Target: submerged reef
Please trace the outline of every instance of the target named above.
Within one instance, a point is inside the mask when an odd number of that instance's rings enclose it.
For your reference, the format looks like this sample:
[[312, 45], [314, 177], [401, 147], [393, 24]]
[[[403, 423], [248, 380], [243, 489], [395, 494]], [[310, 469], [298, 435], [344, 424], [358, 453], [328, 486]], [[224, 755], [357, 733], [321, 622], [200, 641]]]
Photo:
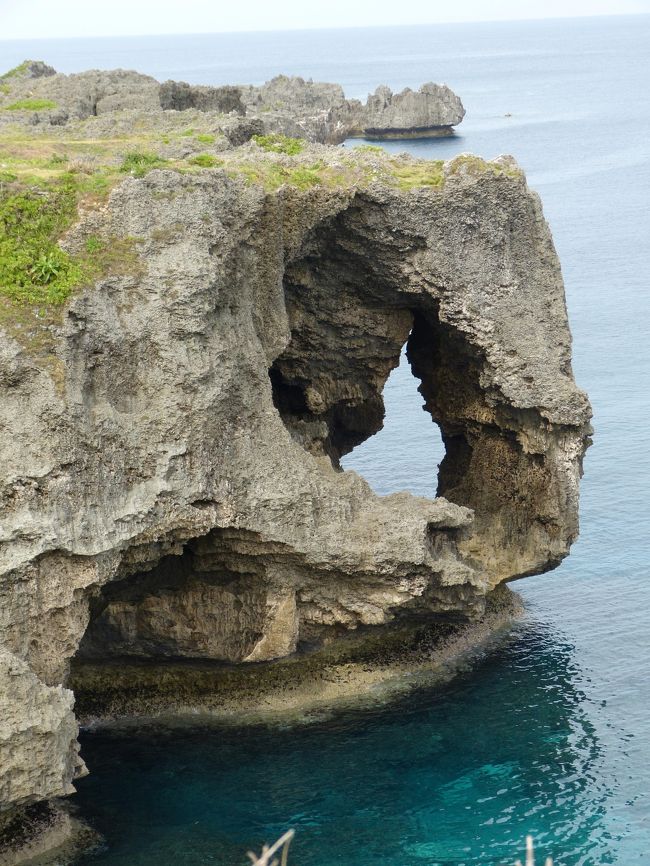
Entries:
[[[381, 88], [363, 109], [364, 122], [312, 124], [325, 102], [343, 99], [340, 88], [281, 78], [261, 88], [201, 88], [120, 72], [60, 76], [43, 64], [24, 64], [2, 80], [0, 111], [0, 390], [0, 689], [6, 709], [0, 722], [0, 834], [39, 804], [67, 796], [84, 767], [79, 757], [71, 683], [81, 690], [83, 713], [128, 714], [178, 706], [178, 674], [161, 677], [158, 696], [141, 664], [198, 659], [225, 666], [229, 708], [241, 682], [248, 690], [290, 680], [292, 658], [301, 683], [353, 632], [390, 647], [409, 628], [467, 642], [472, 623], [500, 622], [511, 605], [499, 584], [556, 567], [578, 534], [578, 484], [589, 435], [590, 404], [572, 379], [570, 338], [560, 267], [538, 197], [511, 156], [487, 162], [467, 154], [445, 163], [391, 156], [372, 146], [353, 149], [320, 144], [367, 128], [377, 133], [455, 123], [432, 87], [396, 96]], [[382, 389], [404, 346], [428, 413], [440, 428], [446, 449], [434, 501], [403, 493], [378, 497], [358, 474], [340, 469], [340, 458], [383, 427]], [[197, 676], [206, 697], [183, 693], [182, 704], [219, 705], [213, 673]], [[129, 703], [124, 677], [131, 670], [139, 685]], [[368, 659], [363, 647], [342, 660]]]

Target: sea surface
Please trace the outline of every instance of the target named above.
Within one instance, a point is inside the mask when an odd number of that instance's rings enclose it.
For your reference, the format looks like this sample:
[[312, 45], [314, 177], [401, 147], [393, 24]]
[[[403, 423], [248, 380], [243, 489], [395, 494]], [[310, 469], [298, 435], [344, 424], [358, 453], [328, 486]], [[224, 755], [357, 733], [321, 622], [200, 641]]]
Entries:
[[[650, 137], [650, 16], [536, 22], [70, 41], [0, 42], [0, 67], [9, 68], [27, 57], [41, 58], [63, 71], [124, 66], [157, 76], [204, 83], [261, 82], [280, 72], [342, 83], [348, 96], [363, 97], [382, 82], [397, 88], [430, 80], [448, 83], [462, 98], [468, 113], [454, 138], [385, 145], [424, 157], [445, 158], [467, 150], [485, 156], [513, 153], [542, 197], [564, 271], [574, 343], [574, 373], [593, 401], [595, 437], [586, 461], [582, 492], [582, 533], [569, 558], [555, 572], [518, 583], [529, 613], [508, 639], [444, 687], [418, 689], [387, 706], [345, 711], [299, 727], [187, 728], [171, 732], [85, 733], [81, 744], [92, 775], [78, 783], [77, 806], [106, 836], [106, 848], [84, 861], [87, 866], [194, 866], [200, 864], [245, 864], [247, 850], [273, 840], [290, 826], [297, 830], [290, 866], [495, 866], [514, 862], [527, 832], [536, 836], [538, 852], [564, 866], [650, 863]], [[386, 383], [386, 428], [346, 458], [345, 466], [362, 472], [380, 494], [402, 489], [433, 495], [441, 447], [437, 429], [423, 410], [406, 361]]]

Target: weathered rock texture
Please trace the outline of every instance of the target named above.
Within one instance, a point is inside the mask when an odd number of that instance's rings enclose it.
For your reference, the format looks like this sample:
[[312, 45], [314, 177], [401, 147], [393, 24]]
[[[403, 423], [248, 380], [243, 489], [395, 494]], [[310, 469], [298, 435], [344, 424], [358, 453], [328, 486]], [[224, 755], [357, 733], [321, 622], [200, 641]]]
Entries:
[[[578, 484], [588, 431], [589, 403], [574, 384], [561, 272], [539, 201], [513, 162], [452, 161], [437, 187], [402, 190], [372, 180], [373, 154], [367, 154], [370, 181], [364, 186], [281, 187], [273, 193], [217, 170], [186, 174], [161, 169], [119, 184], [105, 208], [85, 215], [64, 241], [71, 250], [90, 232], [112, 239], [138, 238], [139, 266], [79, 291], [68, 304], [47, 366], [10, 336], [0, 343], [0, 632], [6, 664], [0, 670], [0, 688], [12, 707], [0, 743], [15, 768], [1, 787], [6, 808], [65, 793], [78, 769], [70, 693], [63, 690], [71, 658], [188, 656], [246, 663], [277, 658], [358, 627], [435, 617], [470, 619], [481, 615], [488, 591], [498, 583], [551, 568], [564, 557], [577, 532]], [[382, 389], [405, 343], [428, 410], [441, 429], [448, 450], [439, 477], [439, 498], [430, 501], [403, 493], [379, 498], [355, 472], [341, 471], [338, 458], [382, 427]], [[339, 166], [340, 150], [318, 148], [318, 159]]]
[[445, 85], [425, 84], [417, 92], [407, 88], [397, 95], [384, 85], [369, 96], [365, 105], [358, 100], [346, 99], [341, 85], [306, 81], [299, 77], [278, 76], [262, 86], [245, 85], [213, 87], [170, 81], [161, 84], [149, 76], [126, 70], [92, 71], [68, 75], [59, 74], [41, 62], [26, 62], [20, 74], [9, 79], [8, 92], [0, 96], [0, 123], [13, 123], [22, 116], [12, 112], [2, 114], [3, 102], [9, 105], [19, 99], [39, 99], [55, 102], [54, 107], [24, 112], [22, 119], [34, 124], [56, 125], [126, 111], [137, 111], [146, 116], [150, 126], [154, 117], [166, 111], [184, 112], [193, 109], [209, 115], [215, 131], [227, 132], [231, 127], [224, 116], [245, 116], [251, 121], [257, 121], [255, 133], [278, 132], [323, 143], [340, 143], [352, 135], [373, 138], [404, 138], [450, 134], [453, 127], [462, 121], [465, 112], [460, 99]]
[[83, 771], [84, 767], [75, 744], [77, 728], [73, 710], [73, 693], [61, 686], [51, 687], [46, 685], [33, 673], [25, 662], [0, 648], [0, 683], [2, 687], [2, 715], [0, 719], [0, 801], [4, 806], [17, 806], [56, 795], [65, 795], [75, 792], [70, 782]]
[[374, 94], [369, 95], [363, 114], [360, 130], [363, 135], [372, 138], [386, 138], [417, 137], [436, 131], [444, 132], [462, 121], [465, 111], [459, 98], [445, 85], [439, 85], [430, 82], [421, 86], [417, 92], [407, 88], [396, 95], [386, 86], [378, 87]]

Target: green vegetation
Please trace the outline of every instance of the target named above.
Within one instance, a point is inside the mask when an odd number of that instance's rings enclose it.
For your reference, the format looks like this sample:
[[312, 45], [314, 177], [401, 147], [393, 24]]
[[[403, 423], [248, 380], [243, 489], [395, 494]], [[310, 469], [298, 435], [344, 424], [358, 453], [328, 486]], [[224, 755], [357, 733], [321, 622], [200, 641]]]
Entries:
[[85, 247], [86, 251], [90, 254], [97, 254], [105, 249], [105, 243], [99, 238], [95, 236], [89, 236], [85, 242]]
[[132, 240], [112, 239], [110, 243], [95, 236], [88, 237], [81, 252], [73, 255], [61, 248], [58, 241], [77, 218], [79, 202], [92, 203], [103, 197], [111, 187], [105, 174], [100, 184], [96, 177], [66, 172], [52, 179], [18, 180], [0, 183], [0, 319], [10, 314], [10, 310], [23, 307], [56, 308], [63, 304], [75, 288], [105, 273], [121, 272], [126, 268], [138, 267]]
[[376, 145], [368, 144], [363, 144], [365, 145], [360, 145], [354, 148], [356, 151], [361, 152], [374, 153], [384, 155], [387, 153], [385, 149], [380, 146]]
[[215, 140], [215, 135], [206, 133], [200, 133], [195, 136], [196, 140], [201, 143], [208, 144], [214, 144]]
[[211, 154], [203, 153], [190, 158], [188, 162], [193, 165], [204, 168], [212, 168], [223, 164], [223, 162]]
[[289, 168], [279, 163], [261, 162], [238, 163], [225, 167], [232, 177], [242, 176], [249, 184], [262, 186], [268, 191], [273, 191], [284, 185], [288, 185], [301, 189], [307, 189], [316, 185], [331, 186], [344, 185], [344, 175], [340, 172], [334, 171], [321, 163], [315, 163], [309, 166], [301, 165], [294, 168]]
[[449, 174], [457, 174], [462, 173], [474, 176], [479, 176], [483, 174], [489, 173], [495, 176], [502, 175], [510, 177], [522, 177], [522, 170], [517, 166], [511, 166], [487, 161], [477, 156], [470, 154], [461, 154], [453, 159], [450, 163], [448, 168]]
[[155, 168], [161, 167], [168, 162], [152, 152], [139, 151], [133, 151], [126, 154], [120, 167], [120, 172], [129, 173], [136, 177], [142, 177], [149, 171]]
[[260, 148], [268, 152], [281, 153], [292, 156], [301, 153], [305, 147], [305, 141], [301, 139], [291, 137], [280, 134], [269, 134], [267, 135], [255, 135], [251, 138]]
[[29, 60], [25, 60], [20, 64], [0, 76], [0, 80], [4, 80], [20, 76], [26, 72], [29, 66], [33, 61]]
[[430, 187], [442, 187], [444, 183], [443, 161], [439, 160], [433, 161], [417, 161], [396, 159], [390, 161], [388, 167], [390, 183], [400, 189], [406, 190], [415, 188]]
[[288, 173], [288, 183], [300, 189], [305, 189], [323, 183], [322, 167], [324, 167], [320, 164], [316, 164], [312, 166], [302, 166], [292, 170]]
[[39, 99], [29, 98], [19, 100], [9, 105], [5, 106], [3, 110], [10, 111], [34, 111], [55, 109], [57, 106], [56, 102], [48, 99]]
[[65, 301], [74, 285], [80, 281], [82, 274], [81, 265], [57, 245], [57, 240], [71, 223], [77, 212], [77, 190], [73, 176], [68, 176], [49, 185], [46, 189], [14, 185], [3, 188], [0, 194], [0, 295], [22, 303], [56, 305]]
[[[199, 153], [184, 159], [164, 159], [156, 153], [156, 136], [143, 134], [99, 140], [19, 133], [8, 127], [0, 137], [0, 319], [18, 321], [37, 309], [52, 310], [59, 308], [75, 288], [97, 277], [127, 267], [132, 271], [139, 266], [133, 243], [93, 236], [86, 239], [81, 250], [71, 253], [59, 247], [59, 240], [76, 220], [80, 201], [88, 208], [104, 200], [114, 185], [127, 173], [140, 178], [153, 168], [164, 167], [180, 173], [222, 167], [229, 175], [272, 192], [285, 185], [301, 191], [313, 188], [351, 189], [377, 183], [401, 190], [442, 188], [448, 178], [456, 174], [473, 179], [488, 175], [518, 177], [522, 174], [516, 165], [490, 163], [473, 156], [461, 155], [445, 165], [442, 161], [424, 161], [390, 154], [374, 144], [336, 153], [336, 160], [292, 159], [307, 148], [305, 141], [281, 135], [254, 136], [255, 144], [266, 154], [245, 148], [218, 154]], [[173, 191], [152, 189], [152, 196], [173, 196]], [[215, 138], [207, 133], [196, 135], [196, 139]]]

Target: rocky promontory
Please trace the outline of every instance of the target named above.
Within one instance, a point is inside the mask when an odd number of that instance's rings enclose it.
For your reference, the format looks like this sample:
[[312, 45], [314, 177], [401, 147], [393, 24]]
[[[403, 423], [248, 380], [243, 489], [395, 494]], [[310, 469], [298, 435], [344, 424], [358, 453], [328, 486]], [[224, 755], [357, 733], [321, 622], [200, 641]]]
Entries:
[[460, 99], [445, 85], [426, 83], [417, 92], [408, 88], [394, 95], [387, 86], [381, 86], [363, 102], [345, 98], [342, 86], [280, 75], [261, 86], [202, 86], [173, 81], [159, 82], [148, 76], [125, 70], [93, 71], [69, 75], [60, 74], [42, 62], [27, 61], [4, 76], [0, 94], [0, 123], [9, 121], [2, 109], [19, 112], [33, 124], [58, 125], [94, 116], [109, 115], [117, 111], [140, 111], [150, 116], [164, 112], [182, 112], [193, 109], [212, 116], [214, 124], [219, 125], [228, 116], [247, 119], [239, 126], [260, 134], [272, 132], [298, 136], [319, 143], [339, 143], [350, 137], [380, 138], [408, 138], [451, 134], [454, 126], [461, 122], [465, 113]]
[[[260, 690], [282, 680], [356, 633], [390, 647], [401, 630], [424, 627], [446, 637], [486, 619], [505, 582], [551, 569], [561, 561], [578, 533], [578, 485], [589, 432], [590, 404], [572, 379], [571, 346], [560, 267], [538, 197], [511, 156], [489, 162], [465, 154], [445, 163], [390, 155], [375, 147], [339, 148], [267, 131], [261, 107], [296, 85], [291, 78], [255, 89], [199, 89], [119, 72], [61, 76], [37, 68], [37, 78], [20, 73], [7, 80], [0, 105], [0, 586], [0, 815], [0, 836], [36, 806], [69, 795], [82, 767], [70, 684], [89, 689], [85, 710], [96, 713], [105, 691], [110, 713], [147, 712], [141, 684], [129, 703], [123, 676], [139, 677], [137, 664], [191, 659], [216, 665], [203, 695], [184, 693], [183, 706], [235, 707], [237, 689]], [[431, 420], [440, 426], [446, 449], [433, 501], [403, 493], [379, 497], [357, 473], [341, 470], [340, 458], [383, 427], [383, 386], [405, 347]], [[373, 130], [404, 129], [404, 117], [440, 120], [434, 91], [424, 87], [430, 109], [414, 96], [378, 91], [364, 110]], [[324, 97], [303, 83], [293, 122], [299, 127]], [[160, 675], [161, 699], [179, 710], [179, 689]], [[235, 684], [223, 701], [213, 679], [220, 664]]]

